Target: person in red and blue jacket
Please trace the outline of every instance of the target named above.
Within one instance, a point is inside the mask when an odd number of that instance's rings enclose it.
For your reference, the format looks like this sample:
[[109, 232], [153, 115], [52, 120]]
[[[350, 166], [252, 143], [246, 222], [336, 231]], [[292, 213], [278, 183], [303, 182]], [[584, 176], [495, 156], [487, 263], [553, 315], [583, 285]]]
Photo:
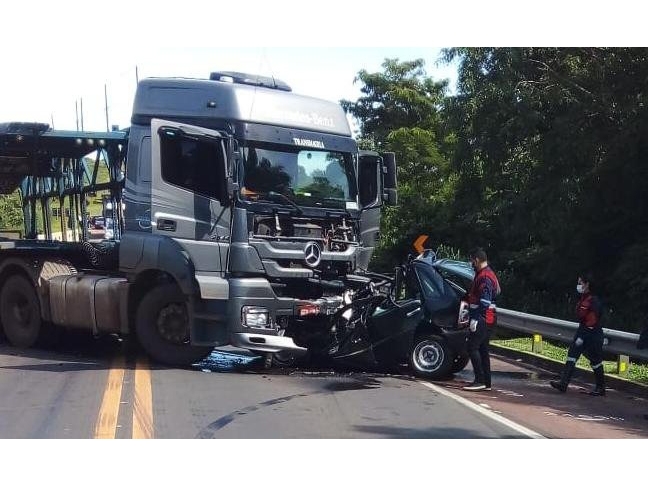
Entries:
[[602, 312], [602, 305], [600, 299], [592, 293], [592, 280], [591, 275], [585, 274], [578, 277], [576, 289], [580, 296], [576, 309], [579, 325], [573, 340], [568, 350], [565, 367], [560, 380], [554, 380], [550, 381], [551, 386], [564, 393], [567, 389], [577, 361], [581, 354], [585, 355], [590, 362], [595, 378], [595, 388], [588, 394], [596, 396], [605, 395], [604, 373], [602, 360], [604, 335], [600, 320]]
[[488, 264], [486, 252], [480, 248], [475, 248], [469, 253], [471, 264], [476, 273], [467, 297], [469, 307], [470, 331], [468, 342], [468, 350], [475, 375], [474, 380], [471, 384], [462, 388], [472, 391], [491, 390], [491, 379], [489, 345], [491, 330], [496, 321], [496, 314], [495, 299], [502, 292], [496, 275]]

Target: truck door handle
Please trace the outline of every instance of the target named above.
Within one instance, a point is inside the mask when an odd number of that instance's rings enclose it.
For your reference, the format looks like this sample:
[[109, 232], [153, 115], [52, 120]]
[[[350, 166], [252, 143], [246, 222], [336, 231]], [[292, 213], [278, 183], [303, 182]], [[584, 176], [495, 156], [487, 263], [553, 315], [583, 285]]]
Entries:
[[177, 224], [175, 220], [167, 219], [158, 219], [157, 222], [157, 229], [161, 231], [170, 231], [175, 232]]

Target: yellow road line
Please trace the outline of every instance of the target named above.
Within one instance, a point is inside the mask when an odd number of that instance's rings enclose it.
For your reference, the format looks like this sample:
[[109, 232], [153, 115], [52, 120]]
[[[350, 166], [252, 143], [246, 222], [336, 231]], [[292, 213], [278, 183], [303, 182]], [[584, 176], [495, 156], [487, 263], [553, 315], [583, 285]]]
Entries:
[[144, 358], [137, 360], [135, 374], [135, 385], [133, 411], [133, 439], [150, 439], [154, 437], [153, 429], [152, 394], [151, 379], [151, 375], [147, 360]]
[[94, 438], [98, 438], [115, 439], [119, 409], [123, 383], [124, 371], [124, 360], [123, 356], [119, 356], [115, 360], [110, 370], [97, 421], [95, 425]]

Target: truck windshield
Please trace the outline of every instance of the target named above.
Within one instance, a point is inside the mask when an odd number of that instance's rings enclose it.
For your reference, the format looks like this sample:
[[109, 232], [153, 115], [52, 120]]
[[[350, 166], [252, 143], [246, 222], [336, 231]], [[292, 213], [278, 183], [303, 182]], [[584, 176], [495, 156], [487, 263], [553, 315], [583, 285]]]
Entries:
[[301, 206], [343, 208], [355, 208], [357, 191], [353, 161], [351, 154], [332, 151], [308, 149], [298, 147], [248, 143], [243, 150], [243, 162], [241, 182], [241, 194], [244, 199], [251, 201], [268, 200], [270, 195], [282, 194]]

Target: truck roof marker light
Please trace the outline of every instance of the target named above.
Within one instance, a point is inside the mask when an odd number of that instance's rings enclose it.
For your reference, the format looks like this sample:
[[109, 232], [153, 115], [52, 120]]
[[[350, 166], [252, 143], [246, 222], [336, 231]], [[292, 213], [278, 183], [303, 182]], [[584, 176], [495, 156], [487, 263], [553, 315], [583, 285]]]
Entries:
[[81, 145], [83, 141], [81, 138], [77, 138], [75, 141], [75, 142], [77, 145]]
[[98, 141], [98, 145], [101, 147], [104, 147], [105, 145], [105, 140], [102, 139]]
[[87, 139], [87, 143], [89, 146], [93, 146], [94, 144], [94, 140], [92, 139]]

